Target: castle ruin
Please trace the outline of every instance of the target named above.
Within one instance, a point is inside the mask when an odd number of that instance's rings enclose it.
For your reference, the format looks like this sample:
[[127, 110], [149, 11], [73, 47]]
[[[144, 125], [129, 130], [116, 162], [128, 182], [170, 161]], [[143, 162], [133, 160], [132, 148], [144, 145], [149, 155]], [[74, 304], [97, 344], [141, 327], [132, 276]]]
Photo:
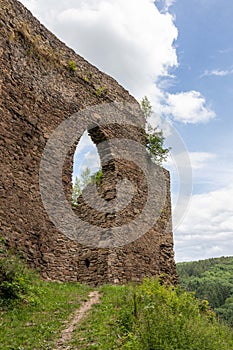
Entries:
[[[0, 184], [1, 202], [0, 213], [1, 235], [6, 238], [8, 246], [24, 253], [29, 266], [40, 268], [41, 276], [46, 279], [65, 281], [77, 281], [93, 285], [108, 283], [125, 283], [131, 281], [139, 281], [146, 276], [164, 275], [166, 280], [175, 283], [177, 276], [174, 262], [169, 173], [165, 170], [158, 170], [165, 183], [165, 199], [158, 218], [155, 222], [145, 233], [150, 214], [144, 215], [143, 234], [132, 238], [136, 230], [134, 223], [143, 211], [148, 199], [148, 183], [139, 166], [132, 160], [115, 158], [116, 148], [112, 144], [113, 140], [128, 140], [145, 145], [144, 119], [137, 102], [129, 93], [112, 78], [100, 71], [65, 45], [50, 32], [17, 0], [1, 0], [1, 41], [0, 58], [1, 80], [0, 88], [1, 132], [0, 137], [1, 177]], [[117, 183], [127, 178], [133, 185], [135, 190], [132, 196], [132, 201], [118, 212], [100, 211], [88, 204], [84, 197], [86, 191], [91, 196], [87, 188], [74, 209], [71, 204], [73, 158], [75, 149], [80, 137], [75, 140], [67, 152], [62, 169], [62, 184], [65, 196], [71, 212], [99, 232], [94, 244], [89, 244], [90, 231], [77, 232], [78, 237], [87, 237], [86, 242], [67, 235], [54, 223], [45, 207], [40, 184], [41, 163], [46, 146], [55, 130], [73, 115], [77, 116], [79, 129], [88, 131], [99, 152], [103, 171], [103, 178], [98, 190], [100, 198], [110, 205], [117, 197]], [[114, 237], [115, 227], [128, 227], [129, 239], [122, 236], [117, 244]], [[148, 167], [154, 167], [148, 159], [148, 155], [138, 148], [137, 159], [144, 159]], [[45, 196], [49, 200], [54, 197], [52, 181], [51, 186], [45, 187]], [[62, 210], [59, 195], [57, 195], [56, 211]], [[114, 109], [118, 119], [114, 116], [108, 123], [105, 122]], [[90, 109], [90, 119], [87, 124], [86, 114], [81, 112]], [[154, 201], [159, 202], [160, 194], [155, 191]], [[75, 64], [75, 69], [71, 67], [70, 61]], [[99, 106], [107, 107], [98, 111]]]

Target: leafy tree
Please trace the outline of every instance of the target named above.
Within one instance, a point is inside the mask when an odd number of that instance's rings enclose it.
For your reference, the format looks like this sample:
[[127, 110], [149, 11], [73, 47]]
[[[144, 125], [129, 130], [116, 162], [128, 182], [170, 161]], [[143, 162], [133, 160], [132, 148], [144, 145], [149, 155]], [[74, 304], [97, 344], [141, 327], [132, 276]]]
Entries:
[[91, 176], [91, 182], [93, 183], [97, 183], [95, 184], [100, 185], [103, 175], [103, 172], [101, 168], [100, 170], [96, 172], [96, 173]]
[[80, 196], [82, 192], [81, 187], [81, 183], [80, 179], [76, 176], [74, 186], [73, 184], [72, 195], [72, 203], [73, 205], [77, 204], [77, 200], [79, 196]]
[[83, 188], [88, 185], [91, 181], [91, 172], [90, 168], [86, 167], [85, 171], [84, 169], [83, 172], [81, 174], [81, 187]]
[[233, 327], [233, 294], [232, 296], [226, 299], [225, 304], [220, 307], [216, 309], [215, 310], [221, 319], [222, 319], [226, 322], [232, 327]]
[[164, 138], [162, 130], [158, 130], [158, 127], [154, 127], [150, 124], [148, 120], [150, 119], [153, 113], [152, 107], [150, 102], [146, 96], [142, 99], [141, 103], [141, 107], [144, 115], [146, 119], [146, 128], [147, 144], [146, 146], [151, 158], [156, 164], [161, 165], [163, 161], [165, 161], [167, 158], [170, 148], [164, 148], [164, 142], [165, 138]]
[[77, 176], [76, 175], [74, 186], [73, 184], [72, 197], [72, 204], [75, 205], [77, 204], [77, 200], [78, 198], [82, 193], [83, 188], [85, 188], [88, 184], [92, 183], [96, 183], [99, 185], [103, 176], [103, 174], [102, 169], [93, 174], [91, 174], [91, 170], [87, 167], [86, 167], [81, 174], [80, 178]]
[[148, 98], [147, 97], [146, 95], [142, 100], [141, 103], [141, 107], [145, 117], [147, 119], [152, 116], [153, 110], [152, 111], [152, 106]]

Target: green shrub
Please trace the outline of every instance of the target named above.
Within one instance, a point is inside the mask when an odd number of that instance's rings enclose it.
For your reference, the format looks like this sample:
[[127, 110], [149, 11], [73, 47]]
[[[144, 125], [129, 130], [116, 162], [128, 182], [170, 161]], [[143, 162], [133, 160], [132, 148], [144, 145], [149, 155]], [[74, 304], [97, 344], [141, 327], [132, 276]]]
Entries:
[[24, 302], [30, 302], [35, 301], [36, 282], [38, 281], [38, 277], [35, 272], [33, 272], [27, 268], [25, 263], [18, 257], [11, 255], [9, 253], [5, 256], [0, 258], [0, 305], [11, 305], [17, 302], [24, 300]]
[[91, 82], [90, 81], [90, 80], [87, 76], [83, 75], [82, 77], [83, 81], [85, 81], [87, 83]]
[[69, 63], [69, 68], [71, 72], [75, 72], [77, 69], [77, 67], [74, 61], [72, 60], [70, 60]]
[[106, 87], [102, 86], [99, 86], [101, 87], [95, 89], [95, 94], [97, 97], [101, 97], [106, 95], [108, 93], [108, 89]]
[[152, 161], [157, 164], [161, 166], [163, 162], [167, 159], [170, 149], [171, 148], [165, 148], [164, 145], [165, 138], [164, 138], [162, 130], [159, 130], [158, 127], [153, 127], [149, 122], [149, 120], [153, 115], [152, 105], [151, 104], [147, 97], [146, 96], [142, 99], [141, 104], [141, 108], [146, 120], [146, 141], [147, 139], [146, 147]]
[[103, 172], [101, 168], [100, 170], [99, 170], [91, 176], [92, 183], [97, 183], [95, 184], [100, 185], [103, 177]]
[[219, 324], [215, 314], [210, 309], [207, 301], [200, 301], [191, 293], [185, 292], [178, 288], [162, 286], [158, 279], [145, 279], [142, 284], [134, 286], [106, 286], [102, 287], [103, 294], [101, 304], [97, 306], [90, 316], [77, 331], [77, 340], [71, 344], [76, 345], [81, 342], [82, 348], [88, 347], [88, 344], [93, 344], [94, 349], [108, 350], [110, 349], [133, 350], [220, 350], [229, 350], [233, 348], [233, 333], [229, 327]]
[[[161, 286], [158, 280], [146, 279], [142, 285], [136, 288], [136, 296], [137, 312], [131, 332], [127, 337], [128, 339], [122, 349], [127, 349], [135, 345], [134, 349], [141, 350], [159, 349], [164, 350], [189, 350], [206, 349], [204, 350], [224, 349], [228, 350], [233, 341], [233, 333], [227, 346], [225, 342], [224, 329], [219, 326], [215, 315], [210, 309], [207, 301], [198, 301], [191, 293], [183, 292], [177, 288], [172, 287], [168, 288]], [[131, 298], [131, 311], [135, 303], [135, 300]]]

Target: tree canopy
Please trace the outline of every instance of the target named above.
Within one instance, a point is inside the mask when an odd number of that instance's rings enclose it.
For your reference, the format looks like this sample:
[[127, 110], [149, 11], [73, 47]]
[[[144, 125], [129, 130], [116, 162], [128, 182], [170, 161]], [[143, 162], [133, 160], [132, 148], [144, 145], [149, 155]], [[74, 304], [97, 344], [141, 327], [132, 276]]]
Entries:
[[220, 318], [226, 321], [229, 325], [233, 326], [233, 257], [223, 257], [219, 258], [213, 258], [205, 260], [177, 264], [177, 269], [180, 279], [181, 284], [186, 290], [195, 292], [196, 296], [201, 299], [207, 299], [210, 305]]

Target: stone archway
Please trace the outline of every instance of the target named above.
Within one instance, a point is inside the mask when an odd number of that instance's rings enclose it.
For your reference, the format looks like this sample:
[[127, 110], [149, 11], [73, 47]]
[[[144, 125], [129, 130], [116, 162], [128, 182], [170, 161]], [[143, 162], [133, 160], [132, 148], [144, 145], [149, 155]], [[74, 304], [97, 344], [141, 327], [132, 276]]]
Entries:
[[[175, 265], [173, 254], [173, 240], [171, 228], [166, 229], [171, 217], [171, 210], [168, 172], [164, 172], [167, 179], [167, 196], [166, 204], [160, 218], [155, 226], [139, 239], [121, 248], [92, 248], [84, 246], [62, 234], [51, 221], [42, 202], [39, 184], [39, 172], [42, 155], [47, 142], [56, 128], [70, 116], [89, 106], [115, 102], [130, 103], [139, 112], [139, 106], [133, 97], [113, 79], [100, 71], [68, 48], [34, 18], [18, 0], [2, 0], [1, 19], [4, 24], [1, 34], [2, 49], [0, 57], [0, 65], [2, 81], [1, 86], [0, 123], [1, 131], [0, 153], [2, 170], [0, 187], [1, 197], [1, 234], [6, 238], [8, 246], [24, 253], [29, 265], [40, 268], [41, 274], [44, 278], [60, 280], [78, 281], [92, 284], [113, 283], [124, 283], [128, 281], [139, 281], [145, 276], [153, 276], [162, 272], [167, 274], [167, 280], [176, 281]], [[116, 124], [99, 127], [99, 118], [103, 120], [103, 116], [94, 116], [96, 128], [89, 128], [89, 132], [98, 149], [103, 162], [106, 152], [111, 154], [113, 150], [106, 148], [103, 154], [99, 144], [115, 137], [134, 140], [143, 144], [143, 121], [139, 114], [134, 114], [133, 125], [123, 127]], [[130, 162], [118, 161], [114, 160], [103, 165], [104, 175], [104, 183], [101, 191], [103, 198], [109, 201], [114, 200], [116, 193], [115, 186], [120, 177], [129, 176], [139, 188], [133, 208], [140, 211], [144, 196], [140, 200], [141, 180], [133, 163], [130, 171]], [[62, 178], [66, 197], [71, 199], [72, 158], [75, 146], [71, 147], [64, 164]], [[101, 224], [114, 226], [116, 219], [109, 216]], [[71, 73], [68, 63], [72, 58], [78, 69]], [[126, 216], [119, 214], [117, 225], [128, 220]], [[105, 86], [104, 94], [95, 93], [99, 86]], [[83, 77], [90, 71], [92, 79], [87, 82]], [[138, 216], [129, 207], [128, 214]], [[98, 218], [94, 221], [98, 225]], [[127, 116], [130, 120], [130, 112]]]

